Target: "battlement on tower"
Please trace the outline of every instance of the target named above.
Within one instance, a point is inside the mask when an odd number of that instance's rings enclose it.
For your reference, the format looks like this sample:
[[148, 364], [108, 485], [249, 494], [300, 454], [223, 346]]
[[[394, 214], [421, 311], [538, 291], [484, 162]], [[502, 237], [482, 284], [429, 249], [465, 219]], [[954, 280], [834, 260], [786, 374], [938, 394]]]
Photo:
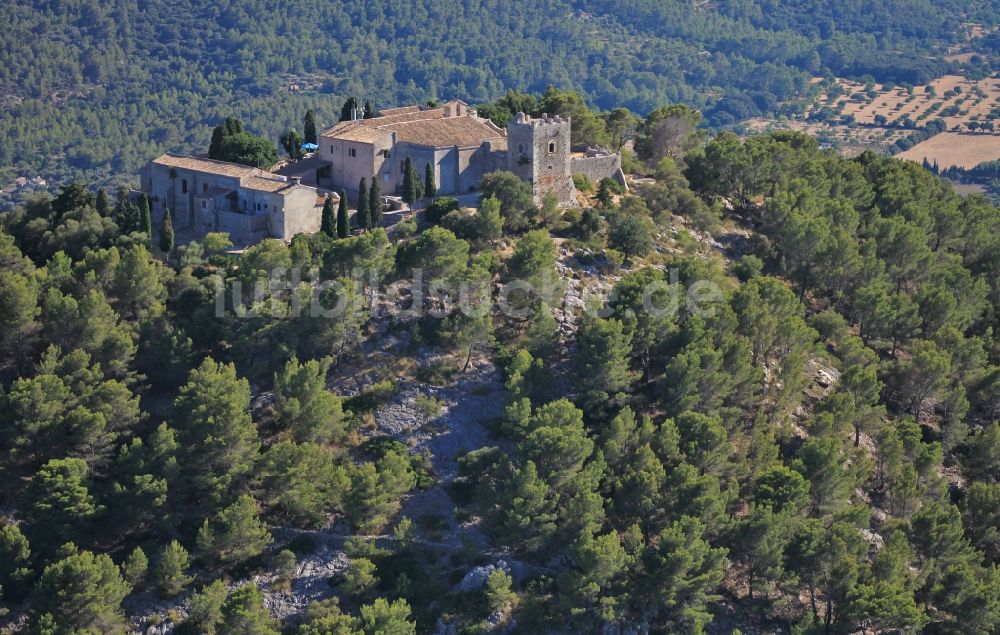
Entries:
[[540, 117], [532, 117], [522, 112], [518, 112], [508, 126], [513, 125], [525, 125], [535, 127], [550, 125], [571, 125], [571, 117], [557, 115], [551, 116], [544, 114]]

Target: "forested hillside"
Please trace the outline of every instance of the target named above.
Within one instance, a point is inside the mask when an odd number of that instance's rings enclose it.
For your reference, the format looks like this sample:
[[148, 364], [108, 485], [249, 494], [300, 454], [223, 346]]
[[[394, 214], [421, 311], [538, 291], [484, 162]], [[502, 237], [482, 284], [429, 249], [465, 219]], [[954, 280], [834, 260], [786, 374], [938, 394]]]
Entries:
[[[1000, 311], [1000, 210], [981, 197], [962, 198], [920, 166], [868, 153], [848, 161], [798, 133], [700, 139], [688, 110], [674, 107], [637, 122], [634, 192], [577, 178], [580, 208], [534, 205], [530, 187], [509, 172], [486, 175], [479, 209], [459, 209], [455, 199], [430, 200], [422, 218], [340, 239], [332, 229], [285, 244], [270, 239], [234, 255], [222, 233], [175, 249], [145, 223], [129, 199], [77, 185], [4, 215], [0, 242], [0, 607], [10, 627], [40, 633], [119, 632], [156, 626], [180, 633], [342, 635], [437, 633], [703, 633], [1000, 633]], [[420, 294], [391, 290], [421, 269]], [[522, 289], [495, 302], [499, 286], [510, 282]]]
[[548, 86], [582, 90], [592, 105], [605, 109], [623, 105], [643, 115], [661, 103], [686, 103], [705, 110], [709, 122], [718, 126], [782, 109], [781, 104], [807, 90], [810, 77], [827, 73], [920, 83], [949, 67], [942, 58], [946, 45], [964, 40], [963, 22], [997, 23], [997, 0], [975, 2], [878, 0], [865, 2], [629, 0], [612, 4], [587, 1], [501, 2], [493, 0], [334, 3], [315, 0], [212, 2], [149, 0], [11, 0], [0, 11], [0, 172], [8, 183], [14, 176], [39, 174], [58, 183], [74, 177], [103, 180], [132, 173], [142, 162], [162, 151], [203, 151], [210, 127], [229, 115], [239, 116], [252, 131], [276, 139], [313, 107], [321, 123], [331, 122], [347, 95], [364, 96], [383, 106], [457, 97], [476, 104], [498, 97], [508, 88], [541, 92]]

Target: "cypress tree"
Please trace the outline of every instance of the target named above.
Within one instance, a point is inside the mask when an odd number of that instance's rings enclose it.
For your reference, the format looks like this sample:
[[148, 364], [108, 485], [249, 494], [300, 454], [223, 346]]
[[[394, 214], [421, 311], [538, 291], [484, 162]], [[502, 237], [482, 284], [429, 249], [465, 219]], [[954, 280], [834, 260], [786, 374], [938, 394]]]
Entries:
[[321, 231], [328, 236], [333, 237], [337, 236], [337, 231], [334, 207], [332, 195], [327, 194], [322, 211], [321, 222]]
[[239, 134], [243, 132], [243, 127], [240, 119], [233, 117], [227, 117], [223, 126], [223, 136], [226, 137]]
[[224, 130], [224, 126], [221, 124], [214, 127], [208, 151], [209, 158], [216, 159], [220, 156], [221, 145], [225, 135]]
[[347, 192], [341, 191], [339, 204], [337, 213], [336, 230], [337, 236], [340, 238], [345, 238], [349, 235], [350, 227], [348, 205], [346, 193]]
[[411, 205], [417, 200], [416, 193], [415, 171], [412, 164], [411, 158], [407, 156], [404, 162], [404, 175], [402, 193], [402, 197], [405, 202]]
[[362, 177], [359, 186], [359, 193], [356, 220], [357, 227], [368, 230], [371, 226], [369, 218], [369, 192], [367, 179]]
[[377, 179], [373, 178], [369, 195], [369, 215], [368, 213], [369, 228], [380, 227], [382, 220], [382, 205], [380, 188]]
[[242, 122], [238, 119], [234, 117], [227, 117], [223, 124], [219, 125], [214, 128], [208, 152], [209, 158], [218, 159], [222, 156], [222, 145], [226, 138], [243, 132]]
[[100, 188], [97, 195], [96, 202], [96, 208], [101, 217], [107, 217], [110, 211], [110, 205], [108, 196], [105, 188]]
[[122, 234], [128, 234], [136, 231], [138, 224], [135, 207], [131, 200], [128, 189], [124, 187], [119, 187], [117, 193], [116, 201], [113, 216], [113, 220], [118, 226]]
[[304, 124], [304, 135], [305, 143], [317, 144], [317, 134], [314, 110], [310, 109], [305, 113]]
[[352, 117], [352, 111], [358, 106], [358, 102], [356, 98], [352, 96], [347, 99], [342, 107], [340, 121], [350, 121]]
[[432, 163], [428, 162], [425, 167], [424, 191], [424, 195], [429, 198], [435, 197], [437, 193], [437, 187], [436, 187], [434, 171]]
[[159, 247], [164, 253], [169, 254], [173, 251], [174, 245], [174, 233], [169, 209], [166, 209], [159, 228]]
[[149, 198], [145, 195], [141, 195], [138, 204], [138, 231], [148, 236], [151, 242], [152, 238], [152, 227], [150, 211]]
[[374, 117], [374, 110], [373, 105], [370, 99], [366, 99], [364, 103], [364, 118], [367, 119]]

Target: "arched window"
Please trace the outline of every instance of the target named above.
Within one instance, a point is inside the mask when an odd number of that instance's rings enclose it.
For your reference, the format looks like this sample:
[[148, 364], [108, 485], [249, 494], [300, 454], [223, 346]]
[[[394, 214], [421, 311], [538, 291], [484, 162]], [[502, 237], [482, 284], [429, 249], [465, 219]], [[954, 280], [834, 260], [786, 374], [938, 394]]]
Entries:
[[184, 194], [188, 193], [188, 183], [186, 179], [182, 179], [181, 187], [182, 191]]
[[550, 142], [548, 152], [550, 153], [554, 153], [555, 151], [555, 144], [554, 142]]

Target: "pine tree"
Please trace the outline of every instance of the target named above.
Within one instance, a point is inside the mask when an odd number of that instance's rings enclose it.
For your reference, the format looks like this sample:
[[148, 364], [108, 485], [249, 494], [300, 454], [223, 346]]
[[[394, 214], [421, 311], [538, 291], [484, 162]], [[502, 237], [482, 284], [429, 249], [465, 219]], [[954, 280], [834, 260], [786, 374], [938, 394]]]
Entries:
[[23, 592], [22, 585], [32, 577], [32, 571], [30, 567], [31, 553], [29, 542], [18, 526], [4, 522], [0, 522], [0, 593], [0, 600], [5, 596], [9, 599]]
[[333, 359], [311, 360], [301, 363], [293, 356], [281, 372], [275, 374], [275, 407], [280, 422], [291, 431], [296, 441], [322, 443], [340, 440], [346, 432], [341, 399], [327, 389], [325, 383]]
[[[578, 335], [578, 349], [575, 361], [578, 380], [577, 386], [582, 395], [582, 402], [594, 409], [605, 407], [609, 400], [615, 399], [618, 394], [627, 391], [633, 378], [629, 366], [631, 351], [631, 336], [625, 332], [623, 324], [615, 319], [606, 320], [594, 318], [585, 321]], [[588, 412], [594, 411], [588, 407]]]
[[304, 124], [304, 139], [306, 143], [317, 144], [317, 134], [315, 116], [314, 110], [310, 109], [305, 113]]
[[[223, 604], [222, 611], [223, 622], [218, 632], [227, 633], [239, 633], [243, 635], [278, 635], [278, 631], [269, 611], [263, 604], [263, 594], [255, 584], [245, 584], [232, 592]], [[391, 631], [382, 630], [381, 633], [390, 633]]]
[[171, 213], [169, 209], [165, 209], [164, 214], [159, 227], [159, 247], [165, 254], [169, 254], [173, 252], [174, 244], [174, 231], [172, 227]]
[[31, 605], [33, 626], [37, 632], [56, 633], [104, 633], [127, 632], [126, 621], [120, 604], [130, 590], [110, 557], [86, 552], [75, 553], [75, 547], [71, 545], [73, 553], [47, 566], [37, 584]]
[[135, 589], [140, 588], [145, 583], [149, 562], [147, 557], [141, 548], [136, 547], [129, 555], [123, 563], [121, 567], [123, 578]]
[[270, 532], [258, 519], [256, 502], [249, 495], [241, 495], [234, 504], [218, 513], [211, 524], [207, 519], [197, 534], [197, 543], [200, 550], [215, 559], [225, 564], [239, 563], [262, 553], [271, 540]]
[[336, 237], [337, 233], [337, 229], [332, 194], [327, 194], [322, 211], [320, 231], [331, 237]]
[[368, 220], [370, 228], [376, 228], [381, 227], [382, 221], [382, 204], [380, 187], [377, 179], [373, 177], [369, 194], [368, 201], [369, 207]]
[[433, 166], [431, 162], [428, 162], [425, 167], [424, 192], [424, 196], [431, 199], [437, 195], [437, 190]]
[[350, 225], [348, 204], [346, 192], [341, 190], [339, 204], [337, 213], [336, 226], [336, 233], [338, 238], [347, 238], [350, 233]]
[[217, 500], [228, 498], [233, 481], [249, 473], [259, 453], [259, 441], [256, 428], [249, 414], [250, 390], [248, 381], [237, 377], [235, 366], [231, 364], [219, 364], [207, 357], [200, 367], [191, 371], [187, 384], [183, 386], [174, 404], [179, 442], [186, 450], [186, 478], [196, 495]]
[[416, 174], [410, 157], [408, 155], [404, 162], [404, 175], [402, 191], [402, 197], [403, 201], [411, 205], [416, 202]]
[[53, 546], [70, 539], [84, 528], [85, 522], [99, 510], [87, 486], [89, 471], [87, 463], [79, 458], [50, 459], [35, 475], [25, 493], [23, 501], [32, 543]]
[[216, 580], [205, 586], [198, 592], [192, 595], [190, 602], [190, 615], [189, 619], [199, 632], [209, 635], [215, 635], [223, 617], [222, 609], [227, 597], [227, 591], [225, 583], [220, 580]]
[[178, 541], [172, 540], [163, 550], [153, 570], [153, 581], [161, 597], [167, 598], [176, 596], [193, 578], [188, 575], [189, 559], [189, 554]]
[[356, 226], [366, 230], [371, 228], [369, 213], [370, 209], [369, 200], [369, 191], [367, 179], [362, 177], [359, 186], [359, 190], [356, 220]]

